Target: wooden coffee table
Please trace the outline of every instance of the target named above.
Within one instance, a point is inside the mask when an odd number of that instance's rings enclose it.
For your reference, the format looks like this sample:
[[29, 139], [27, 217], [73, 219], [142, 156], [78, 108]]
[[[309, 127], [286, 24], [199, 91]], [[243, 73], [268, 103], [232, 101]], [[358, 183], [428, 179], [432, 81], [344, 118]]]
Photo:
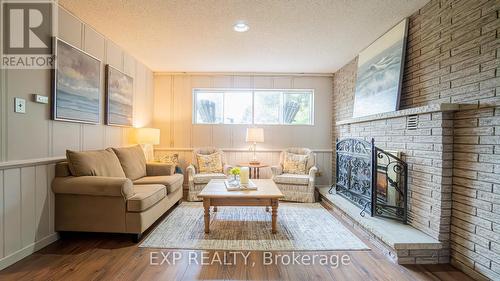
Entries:
[[257, 185], [258, 189], [256, 190], [232, 191], [227, 191], [225, 184], [223, 179], [213, 179], [208, 183], [198, 195], [198, 197], [203, 198], [204, 212], [205, 233], [209, 233], [210, 215], [210, 207], [214, 205], [214, 211], [216, 211], [217, 206], [263, 206], [267, 209], [270, 205], [272, 209], [272, 233], [276, 233], [278, 208], [278, 200], [284, 196], [273, 181], [270, 179], [253, 179], [252, 181]]

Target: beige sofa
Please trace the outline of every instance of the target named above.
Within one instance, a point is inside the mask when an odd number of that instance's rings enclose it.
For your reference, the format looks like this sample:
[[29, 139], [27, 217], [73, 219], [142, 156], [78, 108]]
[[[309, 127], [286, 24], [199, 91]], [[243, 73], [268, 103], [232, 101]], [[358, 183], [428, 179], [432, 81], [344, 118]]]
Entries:
[[123, 148], [110, 148], [103, 150], [81, 152], [67, 151], [67, 161], [56, 164], [56, 176], [52, 184], [52, 188], [55, 194], [55, 231], [107, 232], [136, 234], [135, 239], [139, 240], [143, 232], [170, 208], [182, 199], [182, 191], [183, 175], [173, 173], [174, 167], [165, 164], [153, 163], [147, 163], [140, 145]]

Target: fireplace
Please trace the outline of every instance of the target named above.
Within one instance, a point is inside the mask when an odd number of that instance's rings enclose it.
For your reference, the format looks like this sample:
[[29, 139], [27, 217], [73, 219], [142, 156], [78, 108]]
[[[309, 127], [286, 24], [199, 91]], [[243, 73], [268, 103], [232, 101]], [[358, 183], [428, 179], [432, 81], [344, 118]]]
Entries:
[[386, 151], [375, 146], [374, 139], [369, 142], [362, 139], [350, 138], [345, 138], [336, 142], [336, 183], [329, 189], [331, 194], [334, 188], [337, 193], [357, 206], [361, 209], [360, 215], [363, 216], [367, 213], [372, 216], [378, 216], [398, 220], [404, 223], [407, 223], [407, 177], [408, 171], [407, 164], [401, 158], [398, 152]]

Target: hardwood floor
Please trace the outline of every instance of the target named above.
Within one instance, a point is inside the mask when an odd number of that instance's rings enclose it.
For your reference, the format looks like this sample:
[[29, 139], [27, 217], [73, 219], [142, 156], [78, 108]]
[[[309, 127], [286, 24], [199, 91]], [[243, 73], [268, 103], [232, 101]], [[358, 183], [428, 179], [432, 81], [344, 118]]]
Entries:
[[[350, 280], [467, 280], [471, 279], [450, 265], [424, 265], [402, 266], [392, 263], [379, 251], [366, 240], [361, 238], [372, 250], [362, 251], [295, 252], [297, 254], [306, 255], [314, 259], [313, 255], [324, 255], [335, 258], [336, 257], [349, 256], [349, 263], [336, 263], [333, 259], [328, 265], [320, 264], [321, 259], [317, 258], [314, 265], [305, 265], [287, 264], [287, 258], [278, 259], [282, 262], [265, 265], [270, 261], [268, 252], [264, 258], [264, 252], [245, 252], [234, 254], [228, 251], [207, 251], [173, 250], [138, 248], [138, 244], [134, 244], [130, 236], [110, 234], [82, 234], [69, 235], [0, 272], [0, 280], [148, 280]], [[291, 252], [273, 252], [273, 259], [282, 254], [293, 259]], [[247, 260], [243, 257], [248, 254]]]

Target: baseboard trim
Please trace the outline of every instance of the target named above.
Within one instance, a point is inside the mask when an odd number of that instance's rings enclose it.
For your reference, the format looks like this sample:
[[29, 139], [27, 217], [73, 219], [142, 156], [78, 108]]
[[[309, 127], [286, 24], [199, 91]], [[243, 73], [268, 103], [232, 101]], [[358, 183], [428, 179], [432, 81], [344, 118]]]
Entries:
[[60, 235], [56, 232], [45, 237], [40, 240], [28, 245], [21, 249], [7, 256], [0, 259], [0, 271], [15, 263], [32, 254], [41, 249], [58, 240]]

